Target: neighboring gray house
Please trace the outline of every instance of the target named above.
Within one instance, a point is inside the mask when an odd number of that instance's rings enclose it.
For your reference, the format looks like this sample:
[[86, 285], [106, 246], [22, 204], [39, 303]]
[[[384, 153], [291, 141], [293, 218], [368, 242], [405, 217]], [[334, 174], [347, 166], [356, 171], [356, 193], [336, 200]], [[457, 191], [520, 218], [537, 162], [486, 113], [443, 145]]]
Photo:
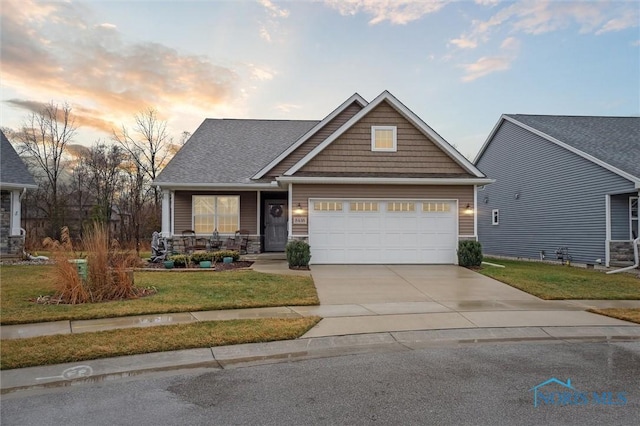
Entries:
[[525, 258], [557, 259], [556, 251], [565, 246], [573, 262], [608, 266], [612, 263], [632, 260], [632, 240], [638, 236], [638, 197], [640, 189], [640, 117], [560, 116], [508, 114], [500, 118], [475, 159], [475, 166], [497, 181], [478, 191], [478, 236], [486, 254]]
[[21, 226], [21, 196], [29, 188], [35, 189], [37, 186], [32, 176], [25, 165], [4, 134], [0, 131], [1, 146], [0, 155], [0, 255], [18, 255], [22, 254], [25, 236]]

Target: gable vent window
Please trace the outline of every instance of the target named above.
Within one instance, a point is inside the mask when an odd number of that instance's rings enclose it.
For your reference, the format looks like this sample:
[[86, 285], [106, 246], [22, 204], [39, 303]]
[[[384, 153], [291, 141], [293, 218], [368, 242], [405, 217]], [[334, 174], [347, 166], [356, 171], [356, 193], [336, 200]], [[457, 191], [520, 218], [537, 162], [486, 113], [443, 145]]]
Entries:
[[415, 210], [415, 203], [413, 202], [389, 202], [387, 205], [387, 211], [390, 212], [414, 212]]
[[397, 151], [397, 130], [396, 126], [371, 126], [371, 137], [372, 151], [391, 152]]
[[496, 209], [492, 210], [492, 225], [498, 225], [499, 223], [499, 209]]
[[343, 204], [342, 202], [330, 201], [317, 201], [315, 202], [314, 203], [314, 210], [317, 211], [342, 211], [343, 209]]

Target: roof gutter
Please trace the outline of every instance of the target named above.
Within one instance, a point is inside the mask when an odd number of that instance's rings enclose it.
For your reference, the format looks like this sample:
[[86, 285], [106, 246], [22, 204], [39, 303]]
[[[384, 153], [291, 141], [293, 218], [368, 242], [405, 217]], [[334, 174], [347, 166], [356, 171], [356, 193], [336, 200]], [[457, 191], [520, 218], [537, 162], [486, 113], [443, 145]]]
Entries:
[[37, 185], [31, 184], [10, 183], [0, 182], [0, 187], [7, 190], [12, 189], [37, 189], [38, 187]]
[[190, 190], [194, 189], [201, 190], [209, 190], [213, 189], [222, 190], [233, 190], [248, 191], [262, 189], [278, 189], [278, 184], [274, 181], [267, 183], [195, 183], [173, 182], [154, 182], [153, 185], [165, 189], [173, 189]]
[[332, 184], [374, 184], [397, 185], [487, 185], [495, 182], [495, 179], [483, 178], [394, 178], [372, 177], [307, 177], [285, 176], [280, 176], [275, 179], [281, 183]]

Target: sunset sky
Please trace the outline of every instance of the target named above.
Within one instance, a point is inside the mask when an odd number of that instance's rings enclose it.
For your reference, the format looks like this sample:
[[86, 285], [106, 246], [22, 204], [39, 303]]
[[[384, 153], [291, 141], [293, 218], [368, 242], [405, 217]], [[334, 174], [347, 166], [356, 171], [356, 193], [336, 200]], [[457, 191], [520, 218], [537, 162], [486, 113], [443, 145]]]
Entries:
[[465, 155], [472, 159], [502, 113], [523, 113], [581, 115], [640, 115], [640, 1], [558, 1], [502, 2], [491, 0], [461, 1], [355, 0], [280, 1], [266, 0], [214, 1], [70, 1], [0, 0], [1, 28], [0, 55], [1, 65], [0, 126], [17, 128], [29, 112], [50, 101], [71, 103], [80, 128], [74, 142], [89, 145], [99, 138], [108, 138], [112, 128], [130, 124], [134, 114], [150, 106], [156, 108], [177, 140], [183, 131], [193, 132], [205, 118], [228, 118], [321, 119], [356, 91], [368, 101], [387, 89]]

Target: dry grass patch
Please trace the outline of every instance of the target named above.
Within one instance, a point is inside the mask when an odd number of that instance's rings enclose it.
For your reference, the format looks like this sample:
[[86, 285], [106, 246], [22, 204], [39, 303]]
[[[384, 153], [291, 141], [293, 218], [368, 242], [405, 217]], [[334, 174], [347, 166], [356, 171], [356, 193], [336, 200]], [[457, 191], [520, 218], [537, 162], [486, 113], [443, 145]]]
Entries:
[[636, 308], [609, 308], [605, 309], [590, 309], [589, 312], [591, 312], [611, 317], [622, 320], [638, 323], [640, 324], [640, 309]]
[[174, 325], [142, 328], [123, 329], [89, 333], [36, 337], [27, 339], [3, 340], [0, 349], [0, 369], [8, 369], [73, 362], [127, 355], [248, 343], [294, 339], [301, 336], [319, 321], [319, 316], [290, 319], [257, 319], [205, 322], [183, 325]]

